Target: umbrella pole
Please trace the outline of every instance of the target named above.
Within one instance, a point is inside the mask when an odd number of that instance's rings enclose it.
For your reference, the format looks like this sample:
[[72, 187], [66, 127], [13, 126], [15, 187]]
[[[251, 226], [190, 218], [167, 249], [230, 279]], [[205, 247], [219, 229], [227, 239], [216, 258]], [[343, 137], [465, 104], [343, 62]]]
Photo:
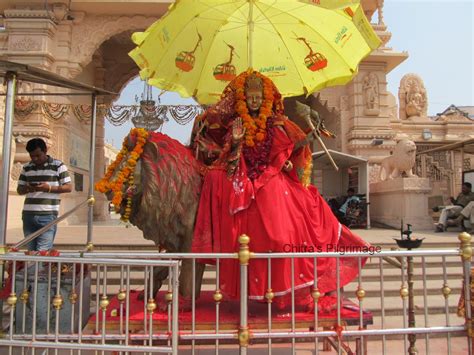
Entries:
[[253, 68], [253, 61], [252, 57], [253, 53], [252, 54], [253, 40], [254, 25], [253, 16], [253, 9], [254, 3], [253, 5], [253, 0], [249, 0], [249, 6], [248, 27], [248, 58], [249, 68]]

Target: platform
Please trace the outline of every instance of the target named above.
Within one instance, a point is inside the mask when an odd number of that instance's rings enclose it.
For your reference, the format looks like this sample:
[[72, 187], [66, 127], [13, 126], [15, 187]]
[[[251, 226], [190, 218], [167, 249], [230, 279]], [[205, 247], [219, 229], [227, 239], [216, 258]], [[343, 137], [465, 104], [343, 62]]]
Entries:
[[[200, 298], [196, 300], [195, 331], [216, 330], [216, 307], [212, 291], [203, 291]], [[239, 300], [228, 300], [220, 302], [219, 309], [219, 330], [238, 330], [240, 321]], [[358, 305], [346, 299], [341, 310], [341, 319], [343, 327], [348, 326], [358, 326], [365, 328], [373, 323], [372, 312], [362, 311], [362, 324], [360, 324], [360, 315]], [[138, 299], [139, 291], [130, 291], [129, 330], [134, 333], [143, 331], [145, 320], [144, 303]], [[258, 302], [249, 300], [248, 309], [248, 323], [250, 329], [268, 329], [268, 307], [266, 303]], [[110, 300], [106, 315], [106, 329], [110, 331], [119, 330], [121, 318], [120, 316], [121, 308], [120, 303], [116, 296]], [[278, 310], [272, 305], [272, 316], [271, 329], [291, 329], [292, 318], [290, 309]], [[315, 318], [314, 312], [307, 312], [304, 307], [295, 307], [295, 320], [296, 328], [314, 328]], [[328, 313], [320, 311], [318, 315], [318, 327], [327, 329], [334, 327], [337, 323], [336, 309]], [[168, 312], [157, 311], [153, 315], [153, 328], [159, 331], [168, 331]], [[192, 329], [192, 311], [179, 312], [179, 330], [183, 331]], [[159, 292], [158, 300], [163, 300], [158, 302], [159, 308], [163, 308], [164, 302], [165, 292]], [[96, 323], [95, 313], [89, 320], [87, 329], [92, 329]], [[102, 315], [99, 314], [99, 324], [102, 324]], [[147, 323], [150, 316], [146, 315]], [[125, 313], [125, 303], [122, 307]]]

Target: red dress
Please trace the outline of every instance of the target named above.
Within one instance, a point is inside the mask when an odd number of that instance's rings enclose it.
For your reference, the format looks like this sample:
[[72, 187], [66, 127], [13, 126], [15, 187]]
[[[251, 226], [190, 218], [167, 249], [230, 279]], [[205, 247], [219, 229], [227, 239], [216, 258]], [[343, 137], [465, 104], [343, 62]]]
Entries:
[[[197, 253], [222, 252], [235, 252], [239, 250], [238, 236], [245, 233], [250, 237], [250, 250], [254, 252], [283, 252], [326, 251], [335, 246], [369, 246], [365, 242], [339, 223], [329, 207], [314, 186], [304, 187], [298, 179], [293, 169], [290, 173], [283, 172], [282, 167], [293, 151], [293, 144], [283, 130], [273, 127], [273, 138], [268, 165], [261, 175], [252, 181], [246, 175], [247, 170], [245, 160], [242, 153], [238, 167], [233, 177], [229, 178], [225, 170], [210, 170], [204, 180], [195, 228], [192, 251]], [[272, 259], [271, 272], [271, 287], [276, 297], [281, 295], [280, 301], [287, 304], [291, 293], [291, 262], [289, 258]], [[249, 265], [249, 298], [254, 299], [263, 299], [268, 287], [268, 274], [267, 259], [251, 259]], [[294, 260], [294, 282], [297, 296], [307, 301], [310, 295], [308, 289], [314, 282], [314, 269], [313, 258], [299, 258]], [[223, 293], [237, 299], [240, 291], [239, 261], [235, 260], [220, 260], [220, 286]], [[336, 289], [336, 258], [320, 258], [317, 267], [317, 286], [322, 294]], [[340, 258], [340, 287], [346, 284], [358, 275], [357, 258]]]

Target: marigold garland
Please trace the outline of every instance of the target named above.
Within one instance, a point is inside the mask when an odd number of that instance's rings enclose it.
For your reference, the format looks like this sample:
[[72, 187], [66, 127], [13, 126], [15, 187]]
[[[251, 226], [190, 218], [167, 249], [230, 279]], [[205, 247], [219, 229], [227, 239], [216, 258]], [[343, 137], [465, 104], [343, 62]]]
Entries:
[[[235, 109], [243, 121], [243, 126], [245, 129], [244, 141], [246, 146], [250, 147], [254, 147], [256, 144], [264, 141], [267, 133], [267, 118], [272, 115], [272, 110], [274, 98], [273, 85], [270, 79], [257, 72], [253, 72], [249, 70], [245, 75], [241, 75], [235, 79], [236, 99]], [[261, 79], [263, 84], [263, 101], [259, 111], [258, 117], [254, 118], [250, 116], [247, 105], [245, 93], [245, 82], [248, 76], [252, 74], [252, 73]]]
[[[124, 138], [121, 151], [117, 155], [115, 161], [109, 165], [105, 175], [100, 181], [95, 184], [95, 189], [100, 192], [105, 193], [111, 191], [113, 194], [112, 203], [114, 206], [116, 211], [120, 211], [120, 207], [123, 199], [123, 185], [125, 181], [128, 181], [129, 187], [129, 191], [132, 191], [134, 184], [134, 179], [133, 172], [136, 166], [138, 160], [143, 152], [143, 147], [148, 139], [149, 132], [142, 128], [135, 128], [130, 131], [128, 136]], [[127, 201], [124, 214], [122, 215], [121, 220], [125, 222], [128, 222], [132, 209], [132, 193], [127, 193]], [[135, 145], [132, 151], [129, 151], [129, 141], [135, 141]], [[116, 170], [125, 158], [126, 162], [117, 173]], [[116, 173], [115, 178], [113, 180], [114, 173]]]

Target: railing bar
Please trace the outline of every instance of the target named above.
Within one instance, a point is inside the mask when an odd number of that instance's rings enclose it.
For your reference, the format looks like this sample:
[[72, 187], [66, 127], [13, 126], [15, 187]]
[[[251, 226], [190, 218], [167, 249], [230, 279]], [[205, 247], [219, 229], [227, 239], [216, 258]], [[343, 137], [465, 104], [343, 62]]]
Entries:
[[[52, 288], [52, 263], [47, 263], [48, 267], [48, 290], [51, 290]], [[47, 298], [47, 317], [48, 321], [50, 318], [51, 312], [51, 292], [48, 291]], [[46, 329], [47, 333], [50, 333], [50, 323], [49, 320], [46, 325]]]
[[100, 279], [101, 267], [98, 263], [96, 266], [96, 313], [96, 328], [95, 330], [98, 334], [99, 330], [99, 310], [100, 304], [99, 300], [100, 290], [100, 284], [101, 286]]
[[[144, 317], [143, 318], [143, 322], [144, 332], [146, 333], [148, 328], [147, 325], [147, 320], [146, 316], [147, 312], [147, 303], [148, 285], [149, 269], [147, 265], [144, 269], [144, 281], [143, 300], [143, 313]], [[147, 340], [143, 340], [143, 345], [145, 345]]]
[[19, 249], [23, 246], [28, 244], [30, 242], [35, 239], [40, 235], [49, 230], [52, 226], [56, 225], [60, 222], [65, 219], [77, 210], [90, 202], [89, 198], [73, 208], [46, 225], [38, 230], [28, 235], [23, 239], [19, 242], [12, 246], [12, 249]]
[[[78, 314], [79, 312], [78, 327], [78, 343], [81, 344], [82, 342], [82, 319], [83, 301], [84, 297], [83, 293], [84, 285], [84, 268], [85, 268], [84, 264], [80, 264], [79, 295], [79, 309]], [[79, 350], [78, 353], [81, 354], [81, 350]], [[90, 291], [90, 286], [89, 289]]]
[[[436, 333], [441, 333], [466, 332], [466, 325], [458, 325], [458, 326], [444, 327], [434, 327], [426, 328], [422, 327], [418, 328], [401, 328], [381, 329], [353, 330], [342, 330], [342, 337], [356, 336], [391, 335], [406, 335], [411, 333], [415, 334]], [[252, 332], [252, 338], [257, 339], [266, 338], [270, 336], [274, 338], [290, 338], [294, 336], [298, 338], [313, 337], [320, 337], [320, 338], [332, 336], [337, 336], [337, 331], [323, 331], [317, 332], [305, 331], [289, 332], [291, 331], [283, 332], [275, 332], [271, 333], [265, 332], [256, 332]], [[188, 335], [183, 334], [181, 339], [185, 340], [189, 339]], [[200, 339], [204, 339], [206, 337], [200, 337]], [[229, 338], [233, 337], [230, 333]]]
[[[427, 295], [427, 291], [426, 270], [426, 261], [425, 257], [421, 257], [422, 265], [423, 287], [424, 313], [425, 327], [429, 327], [429, 321], [428, 314], [429, 308]], [[425, 335], [425, 348], [426, 348], [425, 352], [426, 354], [430, 354], [429, 335], [427, 332]]]
[[[25, 300], [22, 300], [23, 304], [22, 315], [22, 333], [26, 333], [26, 305], [28, 301], [29, 303], [29, 287], [27, 277], [27, 271], [29, 267], [27, 262], [25, 262], [24, 273], [23, 287], [22, 296], [23, 296], [25, 292], [28, 296]], [[24, 347], [22, 350], [22, 355], [24, 354]]]
[[[32, 332], [32, 341], [34, 342], [36, 339], [36, 332], [37, 312], [38, 304], [37, 300], [38, 292], [38, 264], [39, 263], [35, 262], [34, 267], [34, 275], [33, 296], [32, 301], [33, 305], [32, 304], [33, 311]], [[32, 353], [33, 355], [36, 353], [35, 352], [32, 348]]]
[[[124, 326], [123, 321], [124, 323], [124, 317], [123, 313], [124, 309], [124, 304], [121, 300], [119, 307], [120, 311], [119, 330], [120, 334], [123, 334], [124, 330]], [[119, 293], [120, 293], [124, 292], [124, 267], [125, 266], [121, 265], [120, 270], [120, 286]]]
[[[171, 303], [167, 301], [168, 323], [168, 331], [170, 334], [172, 327], [172, 307]], [[172, 294], [173, 289], [172, 286], [172, 280], [170, 276], [172, 271], [172, 266], [168, 267], [168, 285], [167, 292]], [[172, 346], [172, 341], [169, 337], [167, 343], [168, 346]], [[172, 296], [175, 297], [175, 295]]]
[[[380, 329], [354, 330], [343, 330], [342, 334], [347, 337], [352, 336], [370, 336], [386, 334], [387, 335], [419, 334], [431, 333], [435, 334], [446, 333], [465, 333], [467, 328], [465, 325], [458, 325], [456, 326], [447, 327], [443, 326], [436, 327], [398, 328], [394, 328], [382, 330]], [[298, 338], [338, 336], [336, 332], [331, 330], [318, 332], [310, 331], [297, 331], [293, 332], [289, 331], [283, 332], [252, 332], [252, 338], [266, 339], [269, 335], [273, 338], [283, 337], [290, 338], [294, 335]], [[217, 334], [213, 332], [207, 333], [197, 333], [193, 335], [189, 332], [183, 332], [180, 336], [181, 340], [202, 339], [215, 339], [216, 336], [220, 339], [235, 339], [235, 331], [229, 331], [229, 332]], [[129, 334], [129, 338], [133, 340], [142, 340], [148, 338], [148, 334]], [[127, 335], [111, 334], [106, 335], [107, 340], [115, 340], [125, 339]], [[69, 341], [77, 339], [77, 335], [64, 334], [60, 334], [59, 339]], [[101, 339], [101, 335], [88, 334], [83, 336], [84, 340], [92, 341]], [[31, 341], [32, 334], [25, 334], [23, 335], [14, 335], [13, 341], [22, 339]], [[36, 339], [43, 340], [54, 340], [55, 335], [38, 334]], [[154, 335], [152, 339], [162, 340], [169, 339], [171, 335]], [[0, 343], [7, 345], [9, 340], [4, 338]], [[142, 348], [149, 349], [148, 347], [139, 346]]]
[[[267, 299], [267, 303], [268, 325], [268, 330], [271, 334], [272, 330], [272, 306], [273, 298], [269, 299]], [[268, 292], [272, 292], [271, 273], [272, 271], [271, 258], [267, 258], [267, 274]], [[268, 354], [271, 355], [272, 353], [272, 339], [268, 337]]]
[[[9, 335], [9, 339], [12, 340], [13, 338], [13, 334], [15, 315], [16, 307], [18, 307], [17, 303], [16, 302], [15, 305], [10, 307], [10, 318]], [[11, 295], [16, 295], [16, 287], [15, 289], [16, 283], [16, 261], [13, 261], [12, 264], [11, 286]], [[13, 350], [13, 346], [9, 346], [9, 355], [12, 355]], [[19, 298], [17, 298], [17, 302], [18, 302]]]
[[[313, 298], [314, 312], [314, 332], [318, 331], [319, 324], [318, 313], [319, 297], [317, 298]], [[313, 258], [314, 276], [314, 283], [313, 290], [314, 292], [318, 291], [318, 281], [317, 262], [317, 258], [315, 257]], [[319, 339], [317, 336], [315, 339], [315, 355], [319, 355]]]
[[[169, 353], [173, 350], [168, 347], [153, 347], [151, 348], [147, 347], [145, 348], [137, 346], [129, 346], [125, 347], [118, 345], [112, 345], [108, 344], [104, 345], [98, 344], [92, 344], [82, 343], [80, 349], [80, 350], [101, 351], [111, 351], [119, 352], [117, 351], [144, 352], [165, 353]], [[61, 343], [39, 342], [31, 343], [33, 342], [24, 341], [12, 340], [10, 345], [17, 347], [39, 348], [43, 348], [50, 349], [53, 345], [57, 349], [66, 350], [73, 349], [77, 349], [77, 345], [69, 343]], [[9, 340], [0, 340], [0, 345], [9, 345]]]
[[[62, 303], [65, 302], [63, 301], [61, 295], [61, 265], [60, 261], [57, 265], [57, 269], [56, 274], [57, 280], [56, 284], [57, 284], [56, 292], [56, 296], [57, 298], [62, 300]], [[54, 307], [56, 308], [55, 313], [55, 342], [58, 342], [59, 338], [59, 327], [60, 307]], [[56, 347], [55, 349], [55, 355], [59, 354], [58, 353], [58, 349]], [[46, 321], [49, 322], [49, 319]]]
[[[445, 300], [445, 312], [446, 326], [450, 327], [449, 310], [449, 295], [444, 295], [443, 293]], [[446, 260], [446, 259], [443, 255], [442, 259], [443, 277], [443, 292], [446, 286], [447, 288], [448, 286], [447, 279]], [[451, 355], [451, 337], [449, 333], [447, 335], [447, 347], [448, 355]]]
[[[469, 335], [469, 331], [473, 332], [471, 326], [472, 326], [471, 299], [471, 291], [470, 287], [471, 281], [471, 257], [470, 257], [463, 260], [463, 274], [464, 288], [465, 320], [465, 324], [471, 321], [470, 327], [466, 329], [467, 338], [467, 342], [468, 354], [472, 355], [473, 351], [472, 350], [473, 343], [472, 340], [472, 336]], [[471, 244], [469, 241], [469, 247]], [[463, 247], [462, 252], [464, 253]]]
[[[252, 254], [252, 259], [265, 259], [270, 258], [274, 259], [291, 257], [296, 258], [321, 257], [334, 258], [362, 257], [381, 258], [387, 257], [416, 256], [459, 256], [459, 249], [421, 249], [419, 250], [402, 251], [400, 250], [384, 250], [376, 253], [350, 252], [343, 253], [333, 252], [325, 252], [319, 253], [315, 252], [295, 253], [297, 252], [281, 253], [258, 253]], [[84, 258], [94, 258], [98, 257], [113, 258], [126, 256], [129, 258], [138, 258], [142, 259], [146, 258], [155, 259], [185, 259], [202, 258], [225, 259], [235, 258], [235, 254], [229, 253], [168, 253], [146, 252], [141, 253], [135, 252], [99, 252], [95, 251], [90, 253], [84, 254]], [[11, 253], [2, 255], [2, 258], [7, 258], [12, 255], [25, 255], [18, 252], [9, 252]], [[78, 255], [78, 252], [65, 252], [60, 255], [65, 256]]]
[[126, 284], [126, 300], [125, 319], [126, 317], [125, 324], [125, 345], [128, 346], [129, 344], [129, 330], [130, 302], [130, 265], [127, 265], [126, 271], [127, 275]]
[[[72, 253], [70, 252], [65, 252], [60, 256], [56, 257], [36, 256], [26, 256], [22, 253], [16, 252], [9, 252], [11, 253], [1, 255], [0, 260], [34, 260], [46, 262], [55, 262], [59, 261], [64, 262], [91, 263], [87, 259], [94, 258], [94, 262], [99, 264], [122, 265], [137, 265], [135, 266], [151, 265], [156, 266], [161, 265], [166, 266], [179, 262], [168, 260], [172, 259], [213, 258], [227, 259], [236, 257], [232, 254], [217, 254], [183, 253], [164, 253], [154, 254], [148, 253], [150, 258], [155, 260], [146, 260], [143, 255], [126, 253], [89, 253], [85, 254], [81, 252]], [[252, 254], [252, 259], [283, 258], [291, 257], [295, 258], [322, 257], [331, 258], [364, 257], [381, 258], [387, 256], [394, 256], [398, 257], [405, 256], [459, 256], [459, 250], [443, 249], [430, 250], [427, 249], [418, 251], [382, 251], [376, 254], [362, 253], [352, 253], [340, 254], [331, 252], [317, 253], [273, 253], [269, 254], [261, 253]], [[100, 260], [96, 260], [105, 256], [114, 258]], [[134, 256], [142, 258], [137, 260], [132, 258]], [[124, 255], [132, 259], [123, 259]], [[157, 259], [166, 259], [169, 261], [157, 260]]]
[[[154, 284], [153, 285], [154, 279], [153, 275], [154, 271], [153, 266], [151, 266], [150, 269], [150, 282], [149, 280], [150, 286], [149, 297], [152, 302], [156, 302], [154, 299], [155, 295], [153, 294]], [[153, 312], [149, 312], [149, 346], [151, 347], [153, 344], [153, 338], [152, 340], [153, 332]]]
[[[359, 328], [360, 330], [366, 328], [364, 327], [363, 314], [363, 303], [364, 297], [359, 297], [359, 295], [357, 295], [357, 296], [359, 303]], [[361, 258], [358, 258], [358, 291], [363, 289], [362, 288], [362, 267]], [[363, 355], [365, 350], [364, 339], [365, 339], [362, 335], [359, 340], [360, 344], [360, 351]]]
[[[71, 333], [74, 333], [74, 329], [75, 313], [76, 302], [75, 301], [73, 302], [71, 298], [74, 295], [76, 295], [76, 290], [75, 286], [76, 282], [76, 264], [72, 264], [72, 268], [71, 272], [72, 272], [71, 288], [71, 292], [69, 295], [70, 299], [69, 300], [71, 304], [71, 321], [70, 325]], [[73, 353], [71, 350], [71, 355], [73, 355]]]
[[[220, 261], [218, 258], [216, 261], [216, 291], [219, 291], [220, 294]], [[220, 313], [220, 302], [216, 302], [216, 333], [219, 333], [219, 329], [220, 321], [219, 323]], [[219, 355], [219, 339], [215, 339], [215, 355]], [[195, 281], [194, 279], [193, 282]]]
[[[340, 279], [340, 259], [336, 259], [336, 285], [337, 307], [337, 325], [339, 329], [342, 326], [341, 321], [341, 300]], [[341, 336], [337, 336], [338, 346], [338, 355], [342, 355], [342, 345]]]
[[[294, 283], [295, 277], [295, 273], [294, 258], [291, 258], [290, 266], [291, 268], [291, 311], [292, 309], [291, 316], [291, 331], [294, 332], [296, 331], [295, 312], [295, 281]], [[292, 353], [293, 355], [296, 353], [295, 344], [296, 346], [295, 338], [291, 338], [292, 346]]]
[[173, 273], [171, 274], [173, 281], [172, 293], [176, 295], [176, 297], [173, 297], [172, 302], [173, 312], [172, 316], [173, 320], [172, 329], [172, 355], [178, 355], [179, 325], [179, 308], [178, 310], [179, 304], [179, 264], [175, 264], [172, 268]]
[[[101, 336], [102, 344], [105, 345], [106, 327], [107, 307], [102, 307], [101, 305], [102, 311], [102, 329]], [[103, 288], [101, 300], [106, 300], [108, 299], [107, 294], [107, 265], [104, 265], [103, 270]], [[104, 355], [104, 351], [101, 351], [102, 355]]]
[[158, 260], [146, 260], [124, 259], [119, 259], [119, 257], [112, 259], [81, 257], [81, 253], [75, 254], [77, 257], [69, 257], [59, 256], [55, 257], [39, 256], [27, 256], [22, 253], [18, 253], [13, 253], [0, 255], [0, 260], [8, 261], [12, 261], [14, 260], [19, 261], [50, 262], [55, 263], [59, 262], [66, 263], [78, 263], [89, 264], [92, 262], [99, 265], [113, 265], [117, 266], [124, 265], [130, 265], [139, 267], [148, 266], [172, 266], [180, 262], [177, 260], [170, 260], [166, 261]]
[[[402, 286], [405, 290], [407, 288], [405, 282], [406, 281], [405, 276], [406, 269], [405, 264], [405, 259], [403, 256], [400, 261], [401, 261], [401, 270]], [[406, 329], [407, 325], [407, 301], [405, 296], [402, 296], [403, 314], [403, 325]], [[407, 340], [408, 342], [407, 334], [405, 334], [404, 337], [404, 349], [407, 349]]]
[[[384, 303], [385, 305], [384, 284], [384, 273], [383, 260], [381, 257], [379, 260], [379, 265], [380, 285], [380, 289], [381, 295], [380, 299], [381, 305], [381, 328], [385, 330], [385, 308]], [[382, 336], [382, 354], [386, 355], [386, 340], [385, 336]]]
[[[195, 301], [195, 288], [196, 286], [194, 281], [196, 276], [196, 259], [192, 259], [192, 281], [193, 279], [192, 286], [192, 294], [191, 298], [192, 306], [192, 334], [195, 334], [195, 313], [196, 311], [195, 306], [196, 308]], [[191, 345], [192, 351], [192, 355], [196, 354], [195, 353], [195, 342], [196, 341], [192, 340], [192, 347]]]

